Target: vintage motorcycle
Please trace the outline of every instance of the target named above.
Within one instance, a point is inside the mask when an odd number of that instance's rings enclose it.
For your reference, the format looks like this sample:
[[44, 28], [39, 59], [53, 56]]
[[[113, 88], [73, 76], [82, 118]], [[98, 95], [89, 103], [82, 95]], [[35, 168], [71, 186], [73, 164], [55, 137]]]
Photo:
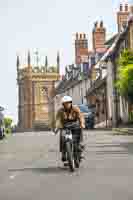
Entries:
[[[80, 127], [79, 122], [69, 122], [67, 123], [66, 123], [63, 130], [62, 131], [61, 135], [63, 142], [63, 147], [65, 151], [68, 164], [69, 167], [71, 172], [74, 172], [75, 170], [75, 168], [79, 168], [80, 167], [81, 155], [81, 151], [79, 145], [79, 135], [77, 134], [73, 134], [72, 133], [73, 128], [75, 130], [74, 132], [76, 133], [76, 129], [77, 131]], [[60, 130], [56, 130], [56, 134], [58, 131]]]

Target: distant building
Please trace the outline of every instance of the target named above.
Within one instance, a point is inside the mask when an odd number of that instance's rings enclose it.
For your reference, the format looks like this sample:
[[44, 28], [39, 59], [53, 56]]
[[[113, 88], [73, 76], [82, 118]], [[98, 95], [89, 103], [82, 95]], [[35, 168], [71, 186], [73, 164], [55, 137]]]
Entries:
[[33, 129], [38, 128], [48, 127], [49, 124], [51, 119], [51, 115], [54, 111], [54, 104], [50, 103], [49, 99], [51, 99], [54, 92], [55, 82], [59, 80], [60, 78], [60, 70], [59, 72], [60, 65], [60, 61], [59, 54], [58, 52], [57, 59], [57, 66], [55, 67], [49, 67], [48, 64], [47, 57], [45, 62], [45, 66], [40, 67], [38, 66], [34, 66], [36, 67], [31, 66], [31, 57], [30, 52], [28, 52], [27, 65], [26, 67], [20, 65], [19, 56], [17, 56], [17, 71], [18, 93], [18, 128], [21, 130], [29, 130]]
[[66, 67], [66, 72], [64, 80], [63, 80], [56, 86], [55, 97], [55, 114], [61, 105], [61, 98], [65, 95], [69, 95], [71, 96], [73, 100], [73, 104], [80, 104], [87, 103], [86, 99], [86, 95], [88, 87], [90, 87], [90, 79], [88, 79], [89, 73], [87, 74], [86, 72], [88, 71], [83, 71], [84, 67], [83, 68], [83, 63], [79, 65], [71, 65]]

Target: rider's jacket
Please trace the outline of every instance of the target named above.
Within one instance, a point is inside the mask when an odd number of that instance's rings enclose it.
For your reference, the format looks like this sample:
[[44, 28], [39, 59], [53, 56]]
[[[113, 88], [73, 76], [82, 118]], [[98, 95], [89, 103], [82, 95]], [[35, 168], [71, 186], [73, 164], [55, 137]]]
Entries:
[[79, 108], [75, 106], [71, 106], [73, 107], [69, 110], [65, 110], [64, 107], [60, 108], [57, 113], [56, 116], [56, 120], [55, 124], [56, 128], [64, 128], [64, 123], [68, 121], [75, 121], [79, 120], [80, 124], [80, 127], [83, 128], [85, 127], [84, 117], [83, 117], [82, 113], [81, 113]]

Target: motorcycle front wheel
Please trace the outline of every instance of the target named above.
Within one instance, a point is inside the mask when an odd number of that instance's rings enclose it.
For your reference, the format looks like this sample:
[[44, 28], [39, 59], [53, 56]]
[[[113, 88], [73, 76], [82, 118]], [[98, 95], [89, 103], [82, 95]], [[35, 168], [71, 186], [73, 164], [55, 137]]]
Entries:
[[75, 167], [73, 155], [72, 144], [70, 142], [66, 142], [66, 148], [67, 156], [69, 167], [71, 172], [74, 172], [75, 171]]

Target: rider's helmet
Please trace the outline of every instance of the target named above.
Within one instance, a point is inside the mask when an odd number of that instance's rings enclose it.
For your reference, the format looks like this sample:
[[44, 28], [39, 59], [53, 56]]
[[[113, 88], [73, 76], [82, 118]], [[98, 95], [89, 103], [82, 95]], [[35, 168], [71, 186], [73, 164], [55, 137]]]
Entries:
[[62, 99], [62, 104], [69, 102], [72, 102], [72, 97], [68, 96], [64, 96]]

